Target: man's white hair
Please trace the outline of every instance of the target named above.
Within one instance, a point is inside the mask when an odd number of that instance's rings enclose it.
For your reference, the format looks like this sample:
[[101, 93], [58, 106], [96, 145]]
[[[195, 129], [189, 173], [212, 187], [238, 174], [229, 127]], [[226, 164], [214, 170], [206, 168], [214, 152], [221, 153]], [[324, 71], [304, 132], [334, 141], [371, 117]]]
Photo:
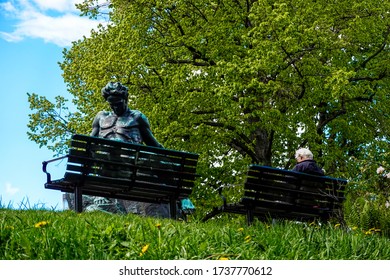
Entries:
[[297, 150], [295, 154], [295, 158], [297, 158], [301, 157], [309, 159], [313, 159], [313, 154], [309, 149], [305, 148], [301, 148]]

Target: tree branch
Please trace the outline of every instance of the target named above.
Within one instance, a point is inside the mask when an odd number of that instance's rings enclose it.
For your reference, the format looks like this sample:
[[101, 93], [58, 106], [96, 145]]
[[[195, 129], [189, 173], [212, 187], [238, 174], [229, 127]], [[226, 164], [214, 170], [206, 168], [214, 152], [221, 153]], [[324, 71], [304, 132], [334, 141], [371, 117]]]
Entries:
[[390, 31], [390, 27], [389, 27], [387, 32], [386, 32], [384, 41], [379, 49], [365, 60], [365, 61], [362, 62], [360, 69], [363, 68], [365, 68], [367, 63], [370, 61], [382, 52], [388, 44], [387, 39], [389, 36]]
[[387, 77], [387, 71], [386, 69], [377, 76], [379, 77], [361, 77], [353, 78], [349, 79], [350, 82], [363, 81], [370, 81], [368, 82], [376, 81], [380, 80], [386, 77]]
[[[207, 62], [199, 62], [192, 60], [181, 60], [179, 59], [177, 60], [170, 58], [166, 60], [166, 62], [174, 64], [191, 64], [191, 65], [203, 67], [204, 66], [210, 66], [211, 64]], [[213, 64], [211, 65], [216, 65], [214, 64]]]

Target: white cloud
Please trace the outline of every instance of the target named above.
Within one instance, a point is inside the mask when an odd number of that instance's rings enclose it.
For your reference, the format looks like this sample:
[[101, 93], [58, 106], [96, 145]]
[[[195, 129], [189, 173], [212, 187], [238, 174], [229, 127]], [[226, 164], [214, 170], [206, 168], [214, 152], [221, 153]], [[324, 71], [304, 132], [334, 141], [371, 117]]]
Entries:
[[12, 196], [19, 192], [19, 188], [14, 187], [11, 183], [7, 182], [5, 185], [5, 193], [8, 195]]
[[16, 8], [13, 6], [11, 2], [8, 2], [0, 4], [2, 6], [0, 6], [4, 11], [9, 13], [13, 13], [17, 12]]
[[52, 17], [41, 14], [38, 14], [33, 17], [27, 19], [20, 23], [14, 32], [9, 34], [21, 39], [28, 37], [33, 38], [40, 38], [47, 42], [53, 43], [60, 46], [69, 46], [71, 42], [81, 38], [85, 35], [88, 36], [91, 30], [96, 27], [96, 23], [86, 18], [82, 18], [71, 14], [66, 14], [59, 17]]
[[53, 10], [61, 12], [72, 11], [77, 11], [75, 4], [78, 3], [83, 2], [79, 0], [33, 0], [32, 2], [36, 3], [42, 10]]
[[10, 42], [17, 42], [27, 38], [41, 39], [49, 43], [53, 43], [62, 47], [70, 46], [72, 41], [76, 41], [84, 36], [89, 36], [91, 30], [96, 28], [99, 23], [105, 23], [79, 16], [79, 12], [75, 7], [76, 2], [81, 4], [82, 0], [14, 0], [0, 4], [0, 12], [4, 12], [9, 17], [17, 21], [12, 31], [8, 32], [0, 30], [0, 37]]

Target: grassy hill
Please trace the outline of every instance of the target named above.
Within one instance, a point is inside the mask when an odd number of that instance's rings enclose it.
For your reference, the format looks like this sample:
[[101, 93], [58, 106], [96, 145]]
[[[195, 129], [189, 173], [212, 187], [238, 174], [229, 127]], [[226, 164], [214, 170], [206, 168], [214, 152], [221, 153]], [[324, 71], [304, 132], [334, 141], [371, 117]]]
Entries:
[[26, 210], [15, 210], [2, 208], [0, 212], [0, 259], [6, 260], [19, 259], [49, 260], [53, 259], [62, 260], [121, 260], [125, 259], [138, 260], [165, 260], [184, 259], [205, 260], [209, 259], [252, 260], [264, 259], [271, 260], [367, 260], [390, 259], [390, 240], [374, 229], [364, 231], [357, 228], [342, 228], [337, 224], [327, 224], [323, 225], [282, 221], [271, 223], [256, 222], [251, 226], [247, 226], [243, 217], [235, 218], [226, 217], [204, 223], [193, 219], [187, 222], [164, 219], [147, 218], [134, 215], [123, 216], [97, 212], [80, 214], [70, 211]]

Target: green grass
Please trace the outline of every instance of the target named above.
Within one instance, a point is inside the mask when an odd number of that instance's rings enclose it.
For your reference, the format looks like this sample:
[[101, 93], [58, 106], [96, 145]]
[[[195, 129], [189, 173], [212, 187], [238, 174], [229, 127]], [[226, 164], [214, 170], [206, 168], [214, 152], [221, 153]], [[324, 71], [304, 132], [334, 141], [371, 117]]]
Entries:
[[22, 259], [47, 260], [55, 259], [66, 260], [104, 260], [108, 259], [115, 260], [132, 259], [142, 260], [159, 259], [164, 260], [185, 259], [204, 260], [208, 259], [255, 260], [259, 259], [276, 260], [363, 260], [390, 259], [390, 240], [374, 230], [368, 232], [357, 229], [343, 229], [336, 225], [327, 224], [321, 225], [282, 221], [272, 224], [257, 222], [250, 226], [246, 225], [243, 217], [231, 219], [227, 218], [205, 222], [191, 220], [187, 222], [164, 219], [147, 218], [134, 215], [115, 215], [97, 212], [80, 214], [70, 211], [30, 210], [15, 210], [2, 208], [0, 212], [0, 259], [7, 260]]

